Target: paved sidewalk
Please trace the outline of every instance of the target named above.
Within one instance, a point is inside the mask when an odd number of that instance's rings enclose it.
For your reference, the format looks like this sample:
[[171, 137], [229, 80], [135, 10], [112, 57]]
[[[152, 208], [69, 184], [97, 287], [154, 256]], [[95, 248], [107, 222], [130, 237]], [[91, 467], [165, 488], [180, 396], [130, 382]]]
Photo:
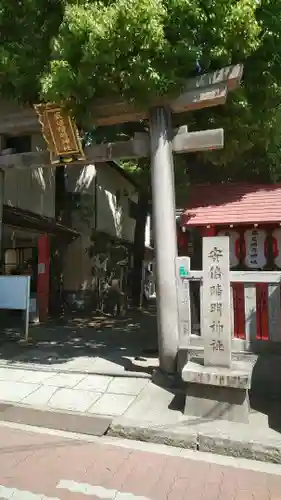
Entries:
[[[183, 391], [157, 385], [157, 377], [153, 377], [153, 381], [147, 378], [121, 377], [27, 370], [0, 367], [0, 421], [16, 422], [101, 436], [106, 433], [116, 436], [161, 443], [186, 448], [267, 461], [281, 464], [281, 436], [277, 429], [270, 428], [267, 415], [255, 412], [251, 413], [250, 424], [235, 424], [211, 419], [207, 422], [200, 419], [190, 418], [183, 415], [184, 397]], [[281, 418], [277, 407], [277, 415]]]
[[86, 439], [78, 435], [73, 436], [65, 433], [35, 432], [35, 429], [24, 430], [0, 425], [0, 498], [8, 500], [83, 500], [87, 498], [115, 500], [272, 500], [280, 500], [281, 482], [281, 470], [279, 466], [229, 458], [159, 446], [112, 440], [104, 438], [94, 440]]
[[150, 355], [145, 354], [145, 349], [151, 350], [157, 346], [157, 331], [155, 310], [152, 306], [149, 310], [132, 310], [124, 317], [117, 318], [103, 315], [95, 315], [91, 318], [78, 316], [58, 321], [50, 321], [43, 325], [30, 327], [30, 336], [33, 342], [29, 345], [24, 345], [16, 341], [22, 336], [22, 327], [3, 328], [0, 332], [0, 366], [10, 366], [38, 370], [52, 370], [59, 372], [93, 373], [113, 376], [123, 374], [135, 377], [150, 377], [152, 372], [158, 365], [157, 353]]
[[[155, 310], [132, 312], [124, 318], [114, 318], [106, 316], [96, 316], [90, 320], [82, 317], [78, 317], [30, 329], [34, 343], [29, 346], [22, 346], [5, 338], [0, 346], [0, 421], [17, 422], [99, 436], [108, 434], [146, 441], [162, 443], [185, 448], [267, 461], [281, 464], [281, 429], [280, 408], [278, 403], [257, 405], [258, 411], [252, 411], [249, 425], [228, 423], [211, 419], [207, 422], [182, 415], [184, 404], [184, 394], [182, 390], [164, 386], [155, 373], [158, 363], [153, 348], [156, 344], [156, 329]], [[272, 359], [263, 358], [256, 361], [255, 378], [259, 393], [278, 395], [279, 387], [280, 359], [276, 359], [273, 370]], [[273, 371], [276, 385], [264, 376]], [[145, 351], [152, 347], [151, 355]]]
[[130, 407], [137, 397], [149, 383], [149, 379], [145, 378], [121, 377], [114, 377], [98, 375], [92, 375], [69, 373], [63, 373], [51, 371], [38, 371], [0, 367], [0, 401], [4, 403], [15, 403], [39, 409], [60, 410], [109, 416], [120, 416]]

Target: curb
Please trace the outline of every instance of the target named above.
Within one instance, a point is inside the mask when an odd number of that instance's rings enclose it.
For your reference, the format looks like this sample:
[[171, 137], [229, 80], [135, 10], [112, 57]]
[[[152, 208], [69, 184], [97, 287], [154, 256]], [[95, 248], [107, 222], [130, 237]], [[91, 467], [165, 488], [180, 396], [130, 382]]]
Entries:
[[220, 435], [216, 432], [207, 431], [209, 432], [198, 432], [198, 450], [204, 452], [217, 453], [217, 454], [260, 461], [263, 462], [268, 462], [276, 464], [281, 464], [281, 436], [280, 440], [276, 439], [264, 439], [261, 437], [249, 440], [243, 439], [243, 437], [227, 435], [226, 436]]
[[109, 427], [114, 417], [104, 416], [93, 414], [89, 414], [74, 412], [53, 410], [42, 408], [35, 408], [22, 405], [19, 404], [15, 405], [7, 403], [0, 403], [0, 421], [20, 424], [64, 431], [69, 432], [101, 437], [106, 434]]
[[277, 464], [281, 464], [281, 438], [272, 438], [254, 435], [250, 439], [245, 436], [245, 431], [250, 434], [247, 424], [235, 424], [233, 432], [227, 432], [223, 429], [224, 425], [221, 425], [222, 429], [212, 430], [210, 425], [198, 424], [198, 426], [194, 426], [182, 423], [171, 425], [156, 425], [152, 423], [142, 423], [119, 417], [112, 422], [107, 432], [107, 435], [142, 441], [168, 445], [176, 447], [218, 454], [232, 457], [249, 459]]
[[114, 420], [107, 431], [107, 435], [114, 437], [122, 437], [122, 438], [167, 445], [182, 448], [196, 450], [198, 449], [197, 436], [196, 431], [193, 431], [188, 428], [174, 429], [170, 426], [166, 425], [160, 426], [155, 426], [152, 424], [147, 423], [139, 424], [130, 423], [129, 421], [125, 423], [125, 419], [121, 417]]
[[0, 421], [29, 425], [101, 437], [108, 436], [166, 445], [190, 450], [217, 454], [231, 457], [249, 459], [266, 463], [281, 464], [281, 438], [266, 435], [251, 430], [247, 424], [232, 424], [229, 428], [229, 422], [218, 421], [194, 425], [184, 421], [173, 424], [166, 423], [158, 424], [151, 422], [138, 421], [122, 417], [117, 417], [66, 411], [50, 410], [43, 408], [33, 408], [18, 404], [0, 403]]

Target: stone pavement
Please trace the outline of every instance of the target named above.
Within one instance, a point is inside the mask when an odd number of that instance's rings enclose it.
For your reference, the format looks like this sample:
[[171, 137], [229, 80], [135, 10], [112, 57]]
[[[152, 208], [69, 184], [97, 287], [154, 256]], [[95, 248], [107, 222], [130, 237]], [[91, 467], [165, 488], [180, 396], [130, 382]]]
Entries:
[[281, 466], [194, 452], [156, 445], [103, 438], [86, 438], [80, 435], [29, 428], [22, 426], [0, 424], [0, 498], [8, 500], [82, 500], [86, 498], [116, 500], [276, 500], [280, 500], [281, 484]]
[[[267, 415], [252, 411], [250, 424], [235, 424], [212, 419], [205, 421], [183, 415], [184, 393], [181, 389], [161, 386], [161, 379], [155, 374], [152, 379], [121, 376], [117, 377], [48, 371], [28, 370], [22, 368], [0, 367], [0, 421], [16, 422], [100, 436], [104, 434], [166, 444], [227, 455], [238, 456], [281, 464], [281, 437], [279, 431], [270, 427]], [[280, 421], [280, 412], [276, 409]]]
[[[167, 387], [157, 375], [158, 362], [155, 355], [156, 335], [155, 310], [130, 312], [124, 319], [101, 316], [90, 319], [79, 317], [70, 318], [59, 323], [51, 322], [43, 326], [30, 328], [34, 344], [27, 346], [7, 341], [7, 330], [0, 343], [0, 421], [17, 422], [99, 436], [108, 434], [198, 450], [267, 461], [281, 464], [281, 451], [280, 370], [280, 358], [276, 359], [274, 370], [271, 358], [262, 358], [255, 361], [255, 386], [266, 395], [270, 392], [278, 398], [270, 404], [266, 401], [253, 406], [249, 425], [224, 422], [211, 419], [207, 421], [183, 416], [184, 394], [182, 388]], [[266, 374], [274, 374], [275, 386], [270, 379], [266, 378]], [[12, 329], [13, 338], [16, 332]]]
[[93, 414], [116, 416], [121, 415], [126, 411], [141, 392], [150, 383], [148, 378], [116, 377], [70, 373], [63, 373], [51, 371], [40, 371], [15, 368], [0, 367], [0, 402], [5, 403], [14, 403], [40, 409], [61, 410]]
[[[148, 310], [130, 310], [125, 317], [114, 317], [96, 314], [91, 318], [76, 315], [59, 321], [50, 321], [43, 325], [30, 325], [30, 337], [33, 342], [29, 345], [25, 345], [18, 342], [22, 335], [23, 324], [12, 322], [9, 327], [2, 327], [0, 334], [0, 366], [9, 366], [31, 368], [39, 370], [52, 369], [57, 372], [94, 373], [113, 376], [125, 374], [129, 376], [151, 376], [152, 371], [158, 366], [158, 359], [154, 349], [157, 345], [157, 331], [155, 309], [152, 305]], [[148, 355], [144, 354], [145, 349], [151, 350], [155, 352]]]

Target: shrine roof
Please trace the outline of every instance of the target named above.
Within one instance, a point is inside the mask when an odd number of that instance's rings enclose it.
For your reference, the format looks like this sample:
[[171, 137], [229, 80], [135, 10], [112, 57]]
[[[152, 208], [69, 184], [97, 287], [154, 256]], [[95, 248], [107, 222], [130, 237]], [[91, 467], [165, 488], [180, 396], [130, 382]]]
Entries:
[[197, 185], [190, 187], [188, 204], [181, 217], [181, 224], [189, 226], [208, 226], [227, 225], [231, 224], [236, 225], [241, 225], [267, 223], [281, 223], [281, 183], [273, 185], [265, 184], [235, 183], [226, 183], [209, 185], [211, 184]]

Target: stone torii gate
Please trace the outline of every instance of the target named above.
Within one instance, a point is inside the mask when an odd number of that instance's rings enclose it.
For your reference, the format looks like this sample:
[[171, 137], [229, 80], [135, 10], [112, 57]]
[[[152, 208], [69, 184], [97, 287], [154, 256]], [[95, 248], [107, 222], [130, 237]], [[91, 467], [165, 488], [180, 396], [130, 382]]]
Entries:
[[[132, 140], [97, 145], [85, 148], [86, 162], [101, 162], [110, 160], [151, 157], [151, 170], [153, 221], [153, 226], [155, 237], [158, 330], [160, 367], [166, 373], [173, 373], [176, 368], [176, 360], [179, 339], [177, 293], [175, 269], [175, 261], [177, 253], [175, 206], [173, 153], [183, 153], [223, 148], [223, 129], [189, 132], [186, 125], [174, 132], [171, 127], [171, 115], [226, 103], [227, 93], [239, 86], [244, 67], [238, 65], [226, 68], [188, 80], [186, 86], [186, 91], [176, 98], [165, 97], [158, 100], [152, 109], [139, 110], [122, 101], [110, 103], [101, 101], [94, 103], [92, 111], [93, 125], [102, 126], [149, 119], [149, 134], [136, 134]], [[0, 159], [0, 169], [46, 167], [51, 164], [48, 151], [41, 152], [20, 154], [1, 154]], [[34, 111], [25, 112], [25, 122], [30, 128], [39, 127], [38, 120]]]

